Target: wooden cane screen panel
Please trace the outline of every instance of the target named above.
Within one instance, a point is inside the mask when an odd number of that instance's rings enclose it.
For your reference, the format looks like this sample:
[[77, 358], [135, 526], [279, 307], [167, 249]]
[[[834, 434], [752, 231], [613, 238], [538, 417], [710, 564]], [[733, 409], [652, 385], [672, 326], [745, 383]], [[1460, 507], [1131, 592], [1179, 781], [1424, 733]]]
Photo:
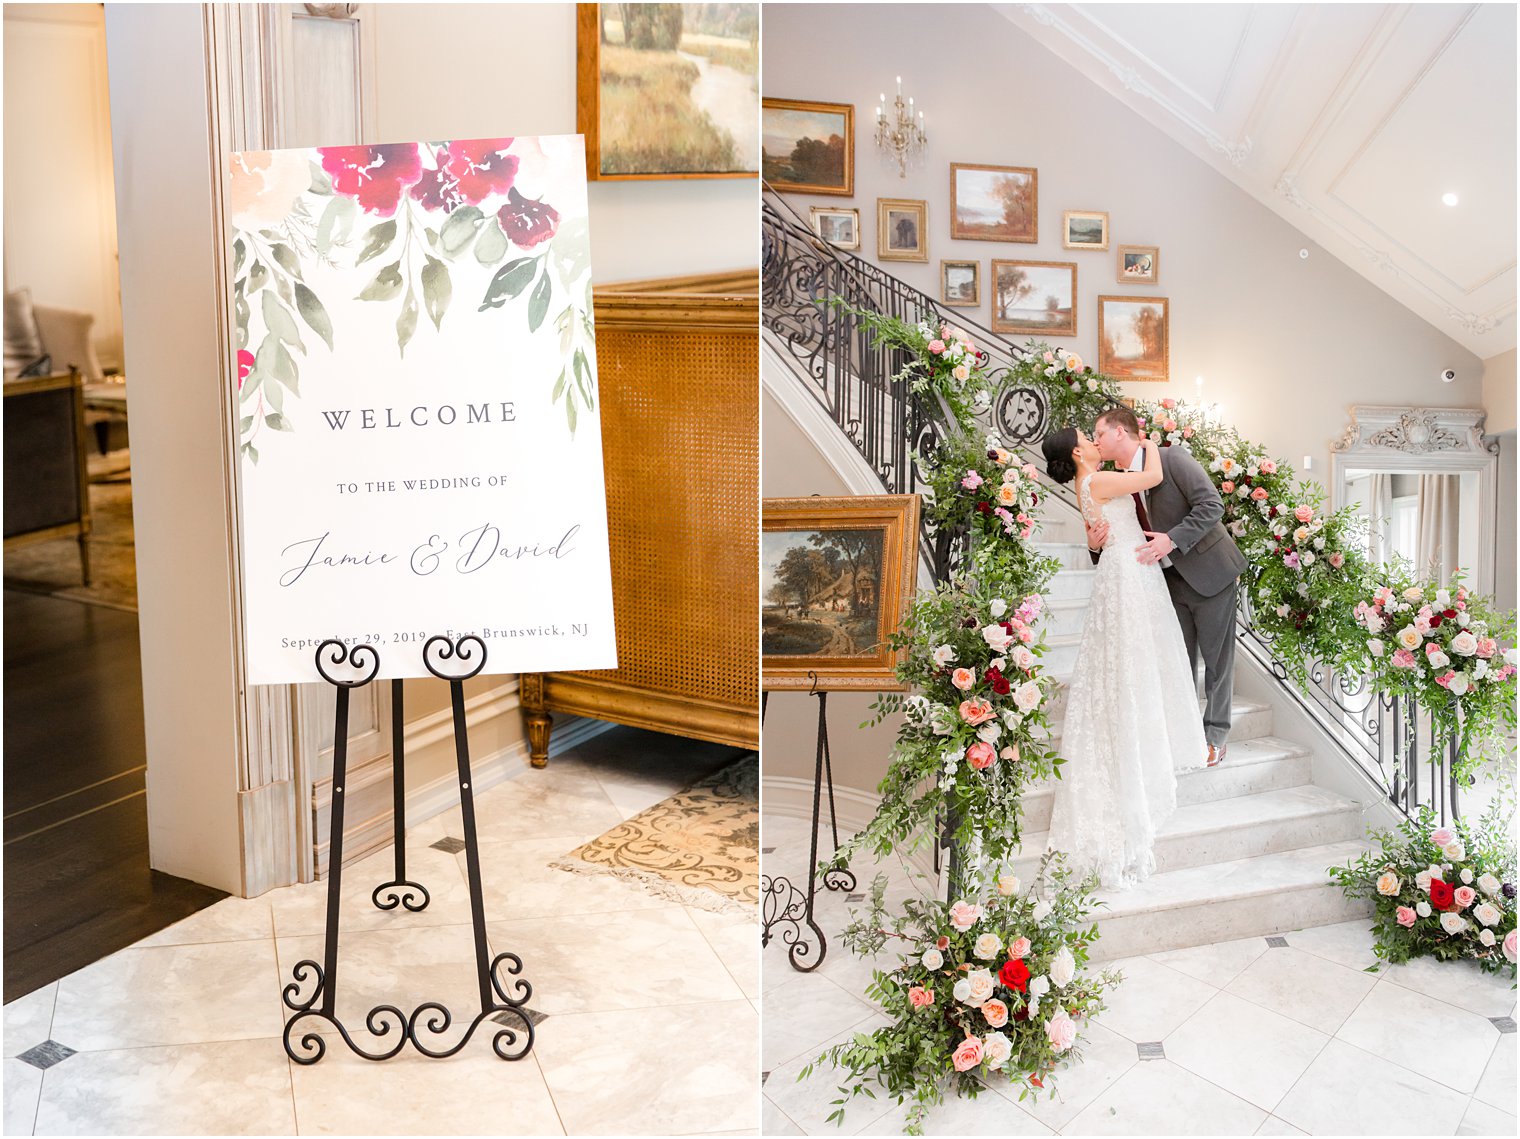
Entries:
[[524, 685], [524, 702], [695, 737], [756, 747], [758, 740], [758, 290], [752, 277], [745, 292], [735, 292], [730, 274], [717, 295], [699, 291], [687, 282], [597, 290], [595, 298], [598, 366], [619, 668], [544, 675], [542, 688]]

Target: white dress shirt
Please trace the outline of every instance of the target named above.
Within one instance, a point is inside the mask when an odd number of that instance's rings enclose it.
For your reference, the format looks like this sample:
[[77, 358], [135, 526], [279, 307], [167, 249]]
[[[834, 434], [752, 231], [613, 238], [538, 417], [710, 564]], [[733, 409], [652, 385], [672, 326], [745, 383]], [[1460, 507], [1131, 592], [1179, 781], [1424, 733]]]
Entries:
[[[1128, 469], [1132, 472], [1144, 471], [1145, 449], [1137, 446]], [[1147, 491], [1139, 491], [1140, 497], [1145, 507], [1148, 518], [1150, 511]], [[1159, 563], [1164, 569], [1170, 567], [1172, 562], [1169, 556], [1164, 556]]]

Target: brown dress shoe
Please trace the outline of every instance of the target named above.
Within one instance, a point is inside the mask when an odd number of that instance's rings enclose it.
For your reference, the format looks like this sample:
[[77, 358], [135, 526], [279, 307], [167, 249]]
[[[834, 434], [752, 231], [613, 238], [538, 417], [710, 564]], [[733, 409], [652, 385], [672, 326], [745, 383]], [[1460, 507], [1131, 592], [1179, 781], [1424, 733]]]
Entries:
[[1217, 766], [1224, 759], [1226, 750], [1226, 745], [1214, 745], [1210, 744], [1208, 747], [1208, 752], [1206, 760], [1206, 766], [1210, 768]]

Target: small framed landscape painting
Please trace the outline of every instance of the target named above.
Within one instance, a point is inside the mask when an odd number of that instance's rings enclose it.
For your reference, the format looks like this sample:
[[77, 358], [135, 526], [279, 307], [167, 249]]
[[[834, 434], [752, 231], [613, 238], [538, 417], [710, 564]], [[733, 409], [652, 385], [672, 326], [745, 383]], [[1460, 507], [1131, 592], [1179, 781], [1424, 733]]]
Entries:
[[941, 260], [941, 302], [947, 305], [962, 307], [974, 307], [980, 305], [980, 265], [979, 261]]
[[994, 260], [991, 267], [992, 287], [992, 328], [995, 332], [1024, 334], [1036, 336], [1077, 336], [1077, 268], [1076, 263]]
[[1106, 251], [1109, 247], [1109, 216], [1108, 212], [1088, 211], [1066, 211], [1063, 215], [1063, 248], [1077, 250]]
[[895, 673], [898, 657], [887, 640], [898, 629], [916, 585], [919, 506], [918, 495], [875, 496], [767, 499], [763, 500], [761, 553], [762, 685], [765, 690], [904, 690]]
[[927, 262], [928, 258], [927, 247], [927, 203], [923, 200], [877, 199], [878, 217], [878, 259], [887, 260]]
[[588, 180], [639, 180], [699, 178], [754, 178], [761, 165], [758, 133], [759, 4], [648, 4], [577, 4], [577, 129], [585, 138]]
[[761, 164], [763, 177], [776, 191], [846, 196], [854, 194], [854, 105], [767, 98], [762, 100], [761, 125]]
[[951, 164], [952, 239], [1035, 243], [1038, 235], [1037, 170], [1029, 168], [960, 164]]
[[815, 206], [810, 208], [810, 218], [813, 229], [817, 236], [838, 248], [852, 250], [859, 248], [859, 210], [855, 208], [828, 208]]
[[1168, 297], [1099, 296], [1098, 371], [1120, 380], [1141, 381], [1166, 381], [1168, 377], [1169, 343], [1169, 310]]
[[1117, 281], [1121, 284], [1157, 284], [1159, 280], [1159, 248], [1150, 246], [1120, 245], [1118, 249]]

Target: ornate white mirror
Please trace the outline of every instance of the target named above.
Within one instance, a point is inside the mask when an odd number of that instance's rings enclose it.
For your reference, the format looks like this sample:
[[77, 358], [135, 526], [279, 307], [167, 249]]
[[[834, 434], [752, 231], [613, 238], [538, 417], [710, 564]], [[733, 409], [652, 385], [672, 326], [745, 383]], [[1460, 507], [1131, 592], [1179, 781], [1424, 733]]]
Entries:
[[1486, 413], [1483, 409], [1398, 407], [1357, 405], [1343, 437], [1331, 447], [1331, 507], [1356, 504], [1369, 521], [1369, 555], [1376, 564], [1389, 561], [1396, 555], [1408, 560], [1420, 574], [1447, 581], [1460, 566], [1470, 586], [1483, 593], [1493, 592], [1495, 576], [1495, 532], [1497, 501], [1497, 443], [1482, 434]]

